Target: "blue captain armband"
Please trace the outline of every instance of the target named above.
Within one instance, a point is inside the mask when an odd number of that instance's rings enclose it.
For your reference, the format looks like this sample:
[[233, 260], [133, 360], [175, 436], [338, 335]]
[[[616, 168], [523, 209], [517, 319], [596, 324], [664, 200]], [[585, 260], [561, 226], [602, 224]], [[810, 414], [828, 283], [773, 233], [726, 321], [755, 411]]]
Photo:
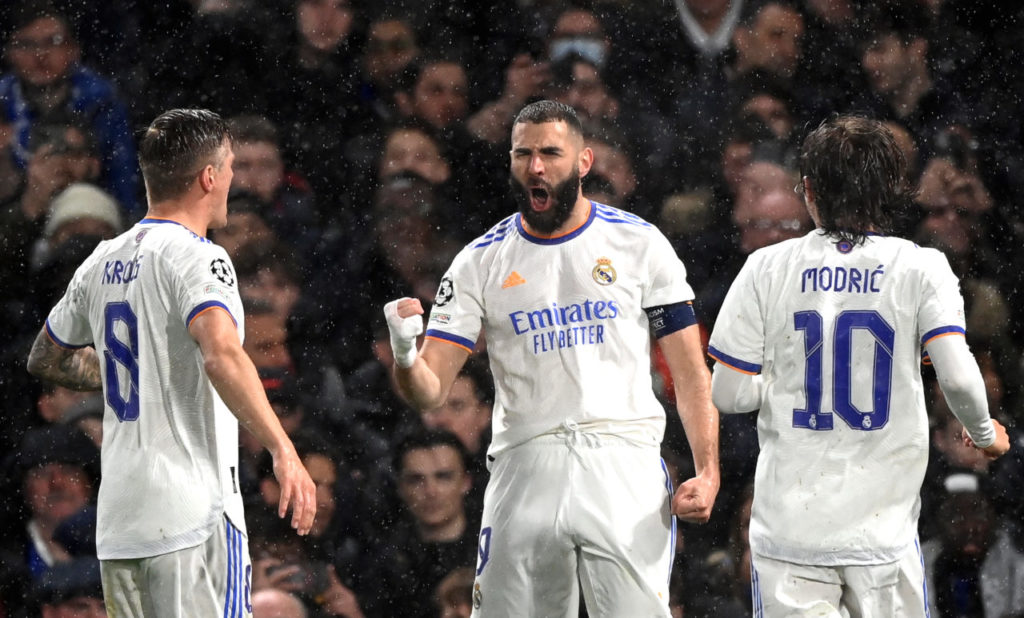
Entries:
[[696, 317], [691, 301], [677, 303], [659, 306], [645, 309], [650, 324], [650, 328], [655, 338], [659, 339], [674, 332], [681, 330], [697, 323]]

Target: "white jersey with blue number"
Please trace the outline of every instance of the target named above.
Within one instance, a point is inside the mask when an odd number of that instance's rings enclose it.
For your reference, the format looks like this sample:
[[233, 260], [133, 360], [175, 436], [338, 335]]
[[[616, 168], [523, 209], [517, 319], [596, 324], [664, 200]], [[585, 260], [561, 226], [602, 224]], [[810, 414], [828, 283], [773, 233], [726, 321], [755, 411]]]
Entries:
[[105, 401], [102, 453], [102, 477], [98, 500], [97, 550], [99, 559], [143, 558], [202, 544], [227, 515], [235, 526], [245, 530], [237, 478], [238, 423], [213, 388], [205, 372], [199, 347], [188, 331], [189, 323], [203, 311], [226, 309], [237, 325], [240, 338], [243, 334], [243, 315], [234, 271], [225, 250], [172, 221], [145, 218], [128, 231], [100, 245], [75, 273], [65, 295], [51, 311], [45, 327], [53, 341], [68, 348], [94, 345], [100, 360]]
[[485, 335], [496, 390], [492, 434], [491, 455], [557, 429], [567, 422], [598, 432], [610, 431], [656, 445], [662, 439], [666, 414], [652, 391], [649, 322], [644, 309], [693, 300], [684, 267], [667, 240], [654, 226], [624, 211], [592, 202], [589, 217], [580, 227], [558, 238], [538, 238], [524, 230], [519, 214], [508, 217], [461, 251], [443, 278], [429, 318], [427, 336], [472, 350], [481, 332]]
[[753, 252], [732, 285], [719, 314], [710, 341], [710, 356], [738, 371], [763, 375], [765, 392], [757, 423], [761, 451], [757, 464], [750, 536], [751, 549], [762, 556], [799, 563], [823, 565], [881, 564], [894, 561], [916, 537], [920, 490], [928, 458], [928, 423], [920, 370], [923, 346], [934, 337], [964, 333], [963, 303], [955, 276], [942, 253], [897, 238], [870, 236], [862, 247], [833, 241], [817, 230], [808, 235]]

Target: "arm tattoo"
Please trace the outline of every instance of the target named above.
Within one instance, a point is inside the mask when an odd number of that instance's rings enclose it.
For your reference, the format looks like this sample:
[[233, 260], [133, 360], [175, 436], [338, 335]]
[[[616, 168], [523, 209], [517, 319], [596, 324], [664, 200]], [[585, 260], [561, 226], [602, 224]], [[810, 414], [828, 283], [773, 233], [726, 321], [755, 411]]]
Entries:
[[89, 391], [100, 390], [102, 386], [98, 356], [94, 348], [86, 347], [72, 350], [60, 347], [52, 342], [46, 334], [45, 330], [41, 330], [32, 346], [28, 360], [28, 371], [37, 377], [77, 391]]

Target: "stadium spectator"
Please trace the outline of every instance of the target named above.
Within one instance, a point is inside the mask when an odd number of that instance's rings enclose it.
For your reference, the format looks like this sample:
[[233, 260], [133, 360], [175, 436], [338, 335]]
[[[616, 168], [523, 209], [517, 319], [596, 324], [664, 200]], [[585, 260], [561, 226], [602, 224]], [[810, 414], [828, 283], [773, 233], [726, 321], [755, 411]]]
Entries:
[[790, 84], [796, 75], [802, 55], [802, 39], [804, 31], [804, 20], [802, 14], [787, 0], [769, 0], [765, 2], [749, 2], [732, 37], [736, 52], [732, 67], [738, 77], [760, 68]]
[[326, 236], [318, 251], [321, 262], [347, 265], [344, 274], [325, 268], [313, 273], [310, 289], [316, 301], [324, 305], [329, 316], [345, 315], [349, 325], [332, 333], [341, 340], [333, 357], [339, 369], [351, 371], [371, 355], [377, 311], [373, 310], [375, 299], [386, 299], [404, 290], [424, 300], [433, 299], [437, 279], [457, 249], [448, 230], [440, 227], [435, 187], [417, 174], [404, 173], [386, 178], [375, 193], [372, 208], [365, 209], [357, 236], [342, 235]]
[[[285, 613], [289, 617], [295, 615], [322, 618], [337, 616], [345, 618], [364, 618], [360, 600], [351, 588], [342, 583], [330, 561], [324, 559], [315, 546], [287, 533], [273, 514], [253, 509], [250, 527], [254, 560], [252, 574], [252, 596], [260, 595], [264, 603], [292, 613]], [[302, 606], [302, 612], [296, 607], [295, 600]], [[289, 594], [291, 598], [284, 598], [281, 593]]]
[[929, 43], [926, 35], [928, 18], [921, 3], [877, 3], [867, 8], [862, 18], [866, 25], [861, 31], [860, 62], [869, 87], [851, 102], [852, 106], [881, 120], [898, 121], [910, 132], [914, 140], [928, 157], [934, 150], [933, 139], [940, 128], [950, 123], [968, 121], [963, 104], [957, 92], [934, 73], [929, 62]]
[[[19, 565], [37, 580], [56, 565], [71, 560], [72, 554], [64, 539], [57, 533], [60, 526], [85, 510], [95, 499], [99, 468], [99, 451], [83, 433], [62, 425], [53, 425], [29, 430], [25, 435], [19, 448], [14, 471], [21, 483], [20, 491], [25, 507], [21, 528], [12, 538], [8, 547], [9, 552], [20, 557]], [[91, 511], [91, 517], [95, 519], [95, 511]]]
[[399, 614], [419, 618], [436, 616], [431, 600], [439, 582], [453, 569], [475, 564], [479, 513], [466, 512], [465, 498], [470, 491], [472, 480], [467, 470], [465, 449], [454, 435], [441, 431], [421, 431], [408, 436], [396, 445], [393, 468], [398, 495], [406, 513], [377, 541], [367, 554], [368, 561], [361, 580], [361, 593], [369, 612], [384, 615]]
[[232, 190], [248, 192], [260, 201], [265, 219], [279, 237], [286, 237], [298, 247], [309, 247], [314, 241], [319, 218], [315, 198], [307, 181], [301, 174], [287, 166], [282, 151], [277, 127], [267, 118], [256, 115], [243, 115], [229, 119], [233, 149], [236, 154]]
[[399, 116], [394, 95], [404, 72], [419, 56], [420, 50], [415, 29], [409, 19], [398, 15], [386, 13], [370, 22], [367, 31], [367, 39], [360, 58], [361, 79], [359, 91], [360, 103], [371, 110], [375, 124], [389, 124], [395, 122]]
[[422, 425], [428, 429], [449, 431], [459, 439], [466, 451], [467, 457], [467, 469], [473, 481], [470, 493], [467, 498], [467, 507], [477, 513], [482, 509], [484, 490], [488, 475], [486, 453], [490, 440], [491, 417], [494, 394], [493, 378], [488, 368], [485, 351], [470, 357], [457, 376], [445, 401], [440, 407], [421, 411]]
[[[496, 180], [502, 178], [506, 154], [502, 144], [481, 137], [473, 125], [474, 115], [470, 107], [467, 72], [463, 60], [442, 54], [431, 56], [425, 55], [407, 68], [395, 96], [401, 117], [426, 123], [438, 132], [455, 170], [475, 170], [473, 174], [478, 186], [472, 197], [479, 200], [472, 210], [483, 210], [487, 221], [495, 219], [496, 204], [505, 195], [504, 186]], [[476, 234], [482, 233], [484, 229], [477, 229]], [[486, 107], [476, 114], [485, 113]], [[465, 231], [472, 235], [472, 230]]]
[[474, 569], [470, 567], [460, 567], [453, 570], [445, 576], [437, 586], [436, 597], [437, 606], [440, 611], [439, 618], [470, 618], [473, 606], [473, 599]]
[[[793, 191], [800, 178], [793, 166], [793, 152], [780, 142], [769, 140], [752, 146], [750, 157], [740, 173], [731, 205], [729, 226], [721, 229], [728, 234], [729, 241], [726, 246], [719, 245], [719, 253], [708, 263], [696, 265], [694, 279], [700, 292], [695, 301], [702, 315], [713, 325], [732, 278], [738, 273], [748, 255], [755, 250], [775, 243], [782, 239], [795, 237], [810, 229], [809, 219]], [[680, 250], [691, 249], [681, 245]]]
[[105, 618], [109, 615], [105, 609], [98, 561], [93, 558], [77, 558], [69, 562], [58, 565], [46, 573], [34, 586], [31, 593], [33, 601], [38, 605], [40, 618]]
[[139, 214], [139, 183], [134, 144], [125, 107], [113, 84], [80, 63], [80, 51], [68, 19], [46, 1], [30, 1], [21, 5], [14, 18], [15, 29], [6, 43], [5, 54], [13, 72], [0, 76], [0, 111], [4, 124], [12, 124], [16, 132], [11, 153], [19, 166], [26, 166], [29, 156], [31, 126], [79, 117], [89, 124], [95, 138], [101, 162], [100, 178], [104, 187], [113, 194], [129, 216]]
[[280, 246], [277, 236], [266, 217], [262, 203], [253, 195], [244, 191], [233, 191], [229, 197], [228, 204], [227, 222], [224, 226], [211, 231], [211, 238], [226, 251], [233, 261], [241, 255], [250, 247]]
[[385, 138], [377, 170], [377, 178], [382, 179], [408, 172], [417, 174], [435, 186], [442, 186], [451, 178], [452, 172], [451, 165], [444, 157], [442, 146], [430, 129], [422, 124], [409, 123], [397, 125], [390, 130]]
[[1000, 529], [990, 501], [981, 490], [977, 478], [969, 474], [959, 474], [946, 478], [946, 497], [939, 507], [938, 519], [941, 523], [939, 536], [922, 544], [930, 616], [1012, 616], [1024, 613], [1024, 553], [1015, 547], [1006, 532]]
[[442, 429], [456, 435], [475, 463], [479, 460], [480, 466], [474, 465], [474, 473], [486, 473], [482, 466], [487, 444], [491, 418], [491, 406], [493, 402], [493, 380], [486, 366], [486, 358], [471, 357], [460, 371], [447, 398], [442, 406], [421, 412], [423, 423], [428, 429]]
[[[366, 550], [363, 531], [370, 529], [366, 522], [360, 521], [364, 505], [352, 470], [341, 460], [340, 449], [335, 447], [326, 435], [312, 427], [297, 429], [291, 434], [300, 458], [307, 469], [316, 486], [317, 513], [308, 536], [301, 539], [304, 554], [311, 561], [336, 565], [348, 580], [352, 578], [359, 553]], [[261, 459], [259, 475], [259, 490], [264, 509], [272, 510], [279, 500], [281, 489], [273, 474], [272, 463], [265, 452]]]
[[253, 618], [308, 618], [310, 614], [300, 599], [291, 593], [271, 587], [253, 591], [252, 596], [252, 610]]
[[[614, 47], [609, 69], [616, 71], [611, 82], [622, 84], [621, 91], [627, 95], [629, 108], [651, 107], [667, 117], [675, 117], [680, 102], [687, 98], [687, 90], [698, 85], [711, 96], [724, 90], [727, 81], [726, 66], [734, 52], [732, 42], [745, 4], [744, 0], [685, 0], [677, 3], [647, 3], [632, 10], [617, 24], [613, 38], [630, 43]], [[691, 139], [682, 132], [677, 132], [677, 138], [685, 140]], [[673, 79], [664, 79], [664, 75], [672, 75]]]
[[38, 271], [49, 261], [57, 250], [71, 238], [77, 236], [91, 236], [101, 240], [106, 240], [114, 237], [123, 230], [121, 211], [113, 197], [98, 187], [87, 183], [73, 183], [54, 197], [49, 206], [47, 219], [42, 232], [42, 236], [33, 248], [32, 263], [33, 270]]
[[3, 256], [0, 268], [0, 281], [7, 290], [24, 289], [28, 282], [33, 246], [42, 236], [53, 198], [73, 183], [90, 181], [94, 177], [99, 165], [98, 159], [91, 155], [89, 135], [83, 130], [72, 124], [38, 125], [33, 127], [29, 144], [30, 148], [24, 179], [18, 195], [5, 206], [0, 217], [0, 240]]

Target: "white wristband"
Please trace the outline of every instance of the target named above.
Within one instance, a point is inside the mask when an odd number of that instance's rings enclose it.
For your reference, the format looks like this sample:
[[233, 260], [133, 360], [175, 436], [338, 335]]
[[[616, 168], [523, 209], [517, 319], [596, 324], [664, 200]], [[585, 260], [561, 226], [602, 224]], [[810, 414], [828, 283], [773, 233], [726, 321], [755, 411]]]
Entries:
[[391, 344], [395, 362], [400, 368], [408, 368], [413, 365], [418, 354], [417, 347], [417, 338], [423, 331], [423, 321], [421, 315], [415, 315], [404, 318], [399, 317], [397, 308], [400, 299], [388, 302], [384, 307], [384, 312], [389, 330]]

